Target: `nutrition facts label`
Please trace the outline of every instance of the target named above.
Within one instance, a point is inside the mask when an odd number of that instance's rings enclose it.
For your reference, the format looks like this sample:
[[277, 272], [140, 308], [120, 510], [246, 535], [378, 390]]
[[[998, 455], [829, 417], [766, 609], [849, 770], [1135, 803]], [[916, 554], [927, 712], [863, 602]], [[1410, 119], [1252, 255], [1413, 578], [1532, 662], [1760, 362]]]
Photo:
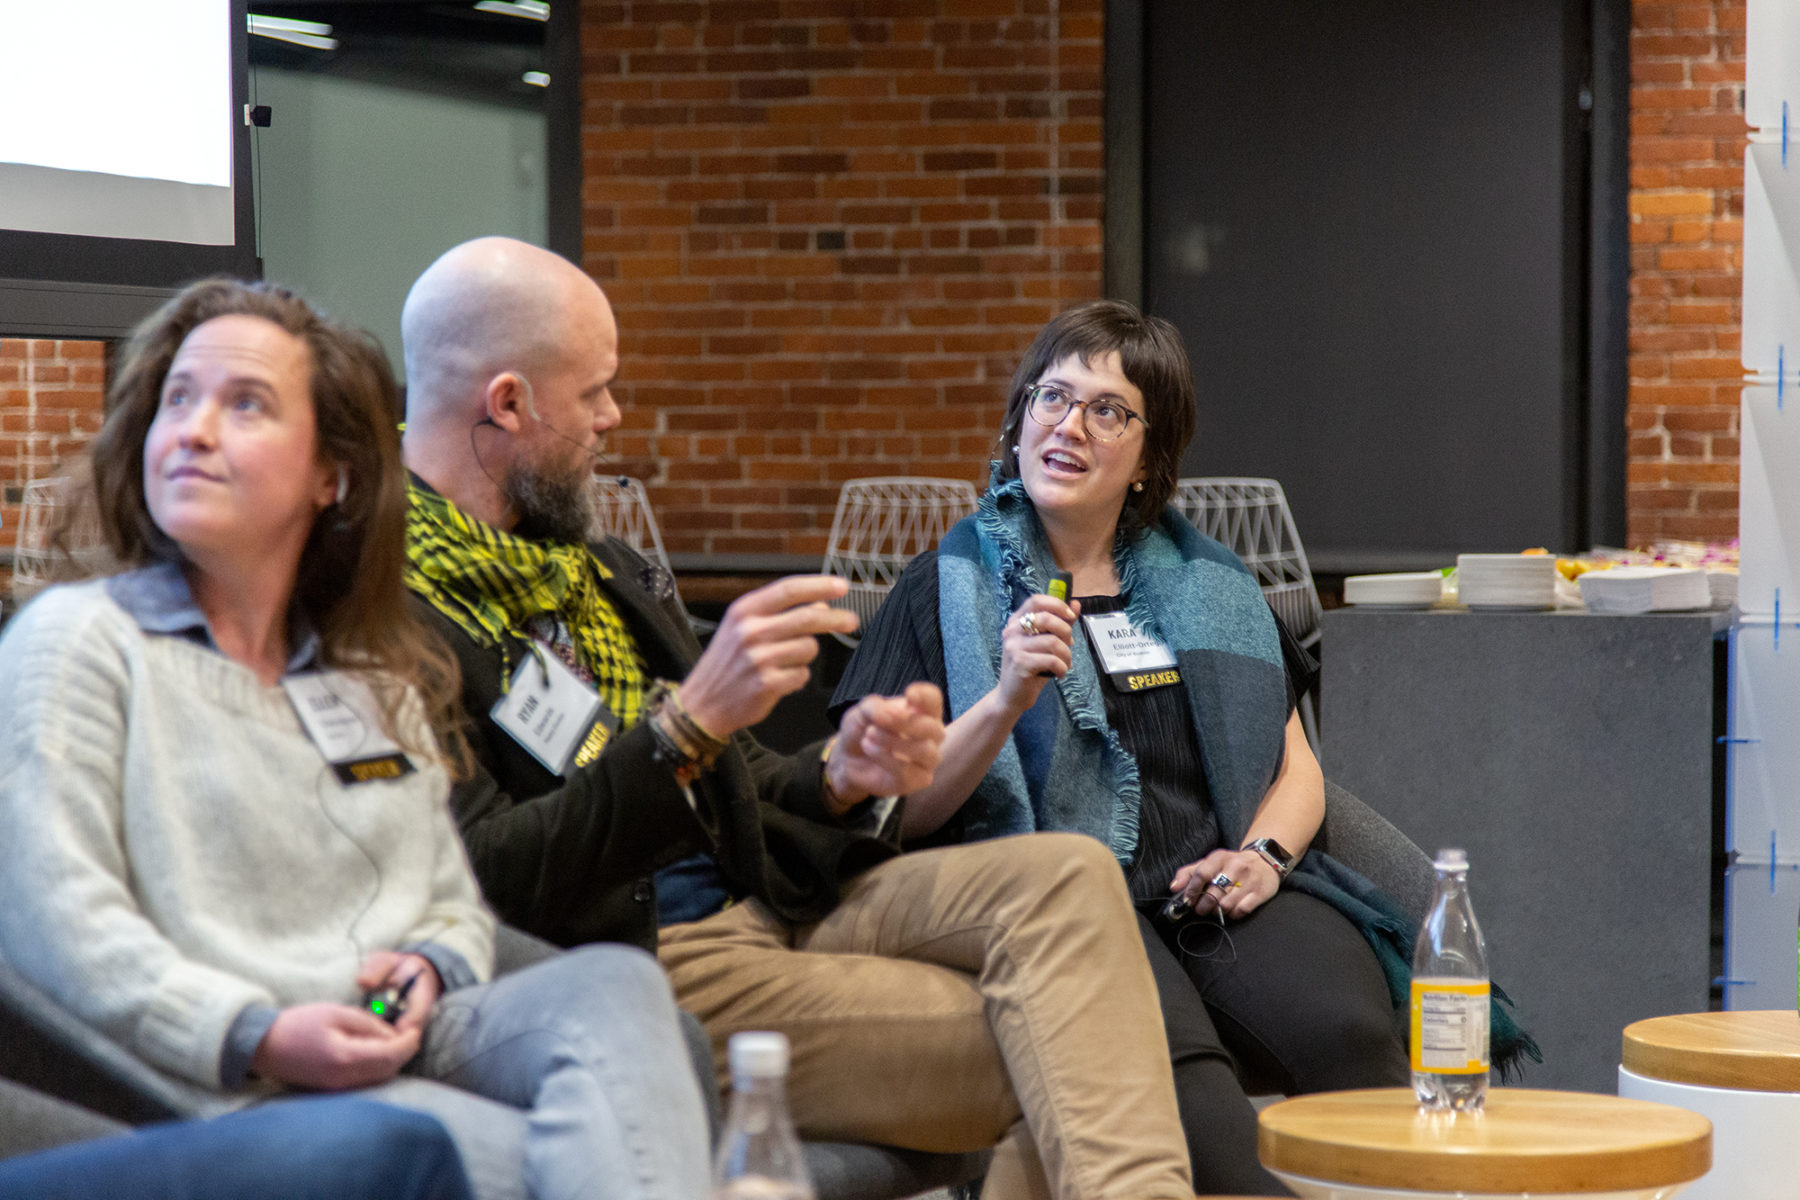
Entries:
[[1489, 987], [1488, 983], [1462, 980], [1414, 979], [1411, 998], [1412, 1066], [1415, 1071], [1467, 1074], [1489, 1069]]

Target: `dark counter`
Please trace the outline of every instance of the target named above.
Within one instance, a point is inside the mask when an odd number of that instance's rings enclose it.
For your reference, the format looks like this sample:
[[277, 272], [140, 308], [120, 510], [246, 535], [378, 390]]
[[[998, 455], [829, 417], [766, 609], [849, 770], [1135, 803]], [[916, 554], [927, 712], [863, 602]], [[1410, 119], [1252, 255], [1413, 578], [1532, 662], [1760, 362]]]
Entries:
[[1622, 1028], [1638, 1018], [1707, 1009], [1711, 974], [1715, 637], [1729, 625], [1726, 614], [1471, 613], [1458, 610], [1371, 612], [1347, 608], [1324, 614], [1322, 701], [1323, 761], [1327, 774], [1398, 825], [1428, 851], [1459, 845], [1469, 852], [1471, 892], [1488, 944], [1492, 973], [1518, 1001], [1517, 1015], [1546, 1053], [1524, 1081], [1533, 1086], [1614, 1092]]

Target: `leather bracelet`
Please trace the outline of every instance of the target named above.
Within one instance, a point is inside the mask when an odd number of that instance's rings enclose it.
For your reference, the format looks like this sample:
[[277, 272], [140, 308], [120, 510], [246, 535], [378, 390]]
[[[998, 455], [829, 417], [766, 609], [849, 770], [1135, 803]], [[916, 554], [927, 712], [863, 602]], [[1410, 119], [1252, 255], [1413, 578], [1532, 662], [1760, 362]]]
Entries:
[[669, 767], [678, 782], [685, 787], [691, 784], [700, 774], [697, 762], [679, 745], [671, 734], [660, 712], [654, 712], [646, 718], [655, 746], [652, 755], [653, 760]]
[[693, 717], [681, 702], [678, 685], [668, 683], [665, 693], [665, 710], [673, 720], [680, 732], [694, 747], [709, 766], [725, 748], [728, 740], [714, 734]]
[[646, 702], [646, 718], [656, 745], [652, 758], [669, 766], [681, 784], [687, 786], [714, 765], [725, 744], [718, 740], [691, 718], [681, 706], [673, 684], [658, 680]]
[[822, 795], [828, 809], [836, 816], [842, 816], [855, 806], [845, 801], [835, 788], [830, 779], [828, 767], [829, 760], [838, 740], [837, 735], [833, 735], [823, 746], [820, 756], [821, 787]]
[[665, 741], [671, 758], [690, 771], [689, 779], [713, 767], [727, 744], [695, 721], [680, 703], [677, 685], [659, 679], [645, 704], [660, 747]]

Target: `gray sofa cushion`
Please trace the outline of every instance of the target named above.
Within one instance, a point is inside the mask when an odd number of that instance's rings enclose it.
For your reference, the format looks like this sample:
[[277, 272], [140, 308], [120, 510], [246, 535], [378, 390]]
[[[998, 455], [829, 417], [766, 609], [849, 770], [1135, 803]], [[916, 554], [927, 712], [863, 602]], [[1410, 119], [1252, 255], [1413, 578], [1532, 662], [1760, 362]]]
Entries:
[[16, 1156], [127, 1131], [131, 1127], [15, 1083], [0, 1079], [0, 1159]]

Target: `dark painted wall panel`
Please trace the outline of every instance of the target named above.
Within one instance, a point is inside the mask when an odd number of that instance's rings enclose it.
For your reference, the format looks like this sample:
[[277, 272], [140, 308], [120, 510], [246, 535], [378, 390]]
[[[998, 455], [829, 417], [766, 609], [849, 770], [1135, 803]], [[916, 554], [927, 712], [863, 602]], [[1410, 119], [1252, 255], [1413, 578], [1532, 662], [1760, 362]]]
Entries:
[[1146, 304], [1184, 330], [1197, 370], [1201, 423], [1186, 473], [1270, 475], [1284, 482], [1315, 565], [1340, 569], [1562, 542], [1570, 536], [1572, 469], [1565, 417], [1577, 384], [1566, 365], [1570, 305], [1583, 299], [1565, 267], [1573, 192], [1564, 168], [1571, 91], [1562, 0], [1521, 0], [1503, 5], [1442, 4], [1439, 0], [1266, 0], [1252, 6], [1218, 0], [1154, 0], [1146, 6], [1144, 242]]

